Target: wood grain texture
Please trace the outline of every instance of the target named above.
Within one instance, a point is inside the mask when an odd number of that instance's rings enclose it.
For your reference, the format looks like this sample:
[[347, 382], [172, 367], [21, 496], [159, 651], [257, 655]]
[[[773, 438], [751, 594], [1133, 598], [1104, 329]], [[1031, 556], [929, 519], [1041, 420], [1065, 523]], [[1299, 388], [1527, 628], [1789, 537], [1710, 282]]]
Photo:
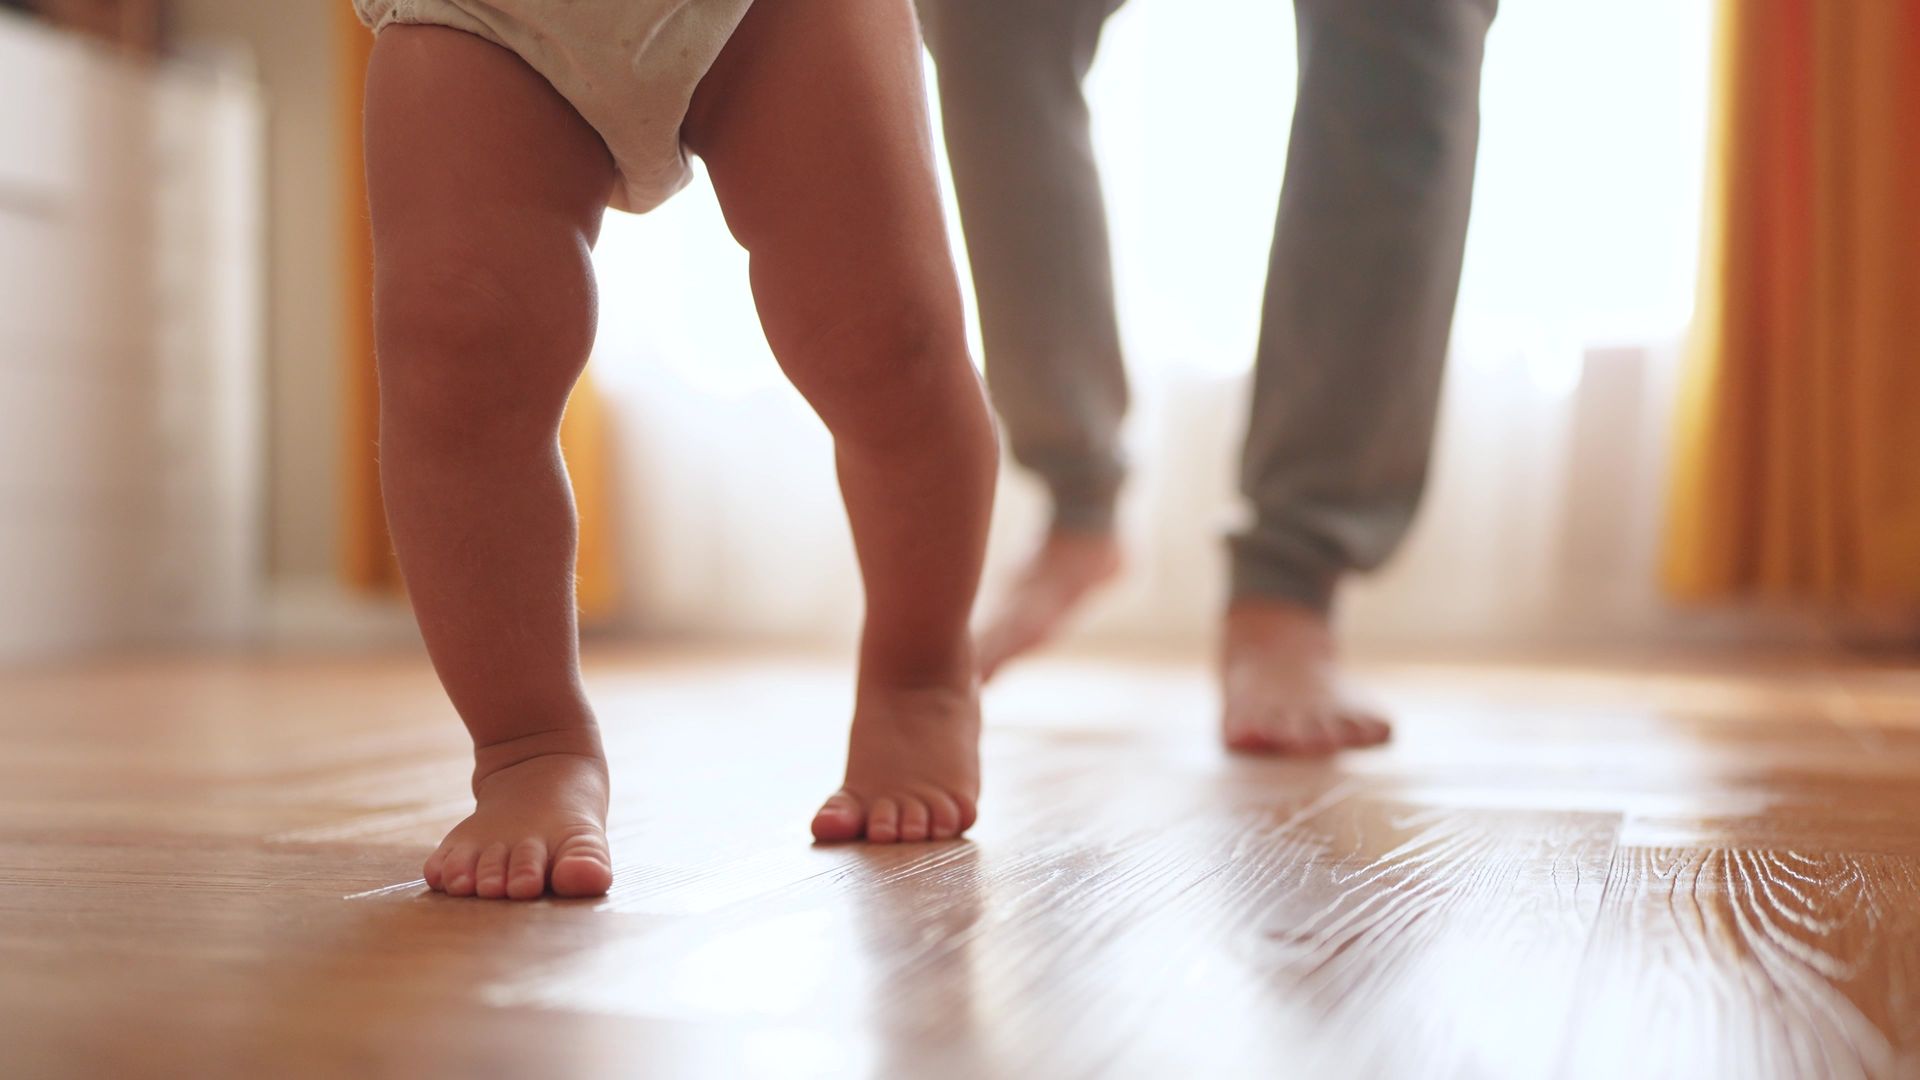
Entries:
[[807, 815], [836, 778], [850, 692], [838, 664], [768, 658], [604, 656], [591, 671], [614, 759], [616, 887], [603, 902], [514, 905], [431, 896], [417, 880], [419, 858], [465, 810], [463, 734], [417, 659], [158, 658], [0, 675], [0, 1072], [8, 1076], [733, 1076], [1920, 1077], [1920, 673], [1773, 659], [1706, 666], [1402, 664], [1368, 670], [1365, 683], [1401, 717], [1394, 745], [1331, 763], [1234, 760], [1213, 748], [1214, 699], [1202, 672], [1173, 664], [1056, 662], [1014, 672], [990, 697], [985, 815], [970, 842], [873, 850], [807, 844]]

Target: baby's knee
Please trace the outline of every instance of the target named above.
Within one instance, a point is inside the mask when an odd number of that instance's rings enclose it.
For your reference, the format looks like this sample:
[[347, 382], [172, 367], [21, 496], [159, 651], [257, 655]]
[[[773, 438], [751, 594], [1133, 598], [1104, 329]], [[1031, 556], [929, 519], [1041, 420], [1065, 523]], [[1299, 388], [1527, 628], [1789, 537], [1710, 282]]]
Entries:
[[956, 386], [973, 380], [965, 335], [956, 313], [949, 313], [944, 306], [907, 300], [890, 303], [875, 302], [844, 318], [825, 322], [787, 352], [787, 367], [797, 386], [814, 402], [830, 425], [837, 427], [840, 414], [853, 413], [863, 429], [874, 428], [878, 411], [908, 422], [953, 396]]
[[390, 411], [425, 420], [438, 416], [468, 427], [501, 423], [543, 425], [556, 422], [590, 347], [592, 319], [590, 292], [571, 299], [453, 259], [381, 266], [375, 304], [378, 363], [383, 404]]
[[891, 303], [873, 301], [846, 318], [821, 323], [813, 332], [778, 349], [786, 371], [844, 449], [859, 446], [887, 449], [890, 453], [917, 446], [953, 454], [993, 443], [991, 421], [969, 353], [959, 313], [939, 304], [921, 304], [905, 298]]

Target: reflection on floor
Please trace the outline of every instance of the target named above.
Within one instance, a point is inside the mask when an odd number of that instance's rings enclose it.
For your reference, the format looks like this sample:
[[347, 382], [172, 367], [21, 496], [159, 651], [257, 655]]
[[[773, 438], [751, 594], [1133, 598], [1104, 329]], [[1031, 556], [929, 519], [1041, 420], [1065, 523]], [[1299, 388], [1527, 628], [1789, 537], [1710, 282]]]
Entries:
[[1211, 690], [1197, 668], [1060, 661], [1014, 672], [991, 696], [986, 812], [970, 843], [874, 850], [809, 847], [804, 828], [815, 801], [835, 783], [849, 680], [836, 664], [719, 658], [602, 660], [592, 676], [615, 756], [617, 886], [605, 902], [514, 905], [425, 895], [418, 860], [465, 808], [461, 735], [428, 673], [412, 660], [151, 661], [6, 676], [0, 684], [0, 1055], [10, 1076], [387, 1074], [711, 1076], [1920, 1076], [1920, 672], [1756, 662], [1667, 669], [1429, 664], [1372, 669], [1367, 682], [1401, 717], [1394, 745], [1329, 764], [1229, 760], [1213, 748]]

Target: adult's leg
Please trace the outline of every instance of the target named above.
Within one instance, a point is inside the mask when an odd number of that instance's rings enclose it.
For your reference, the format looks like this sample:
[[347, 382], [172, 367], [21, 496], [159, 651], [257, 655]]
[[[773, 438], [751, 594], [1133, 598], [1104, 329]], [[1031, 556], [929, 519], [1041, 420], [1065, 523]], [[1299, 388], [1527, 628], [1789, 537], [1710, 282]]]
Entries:
[[456, 895], [602, 894], [612, 880], [606, 840], [607, 781], [598, 732], [579, 678], [574, 588], [576, 516], [556, 437], [565, 403], [589, 351], [596, 320], [590, 253], [613, 182], [613, 164], [601, 140], [550, 85], [512, 53], [456, 29], [398, 25], [381, 33], [368, 75], [366, 142], [375, 257], [376, 325], [380, 380], [382, 483], [393, 540], [434, 666], [476, 744], [476, 812], [453, 830], [424, 866], [429, 886]]
[[1041, 477], [1053, 500], [1053, 526], [1013, 588], [988, 617], [979, 640], [984, 673], [1050, 637], [1085, 597], [1119, 570], [1119, 551], [1112, 532], [1115, 502], [1125, 473], [1118, 437], [1129, 399], [1115, 313], [1106, 215], [1082, 83], [1093, 61], [1104, 22], [1124, 0], [919, 0], [938, 73], [945, 132], [980, 311], [989, 386], [1015, 459]]
[[1334, 686], [1328, 611], [1340, 577], [1377, 567], [1404, 538], [1423, 489], [1464, 247], [1477, 146], [1480, 69], [1495, 0], [1296, 0], [1300, 66], [1299, 93], [1269, 277], [1242, 483], [1255, 519], [1233, 542], [1232, 603], [1226, 626], [1226, 734], [1241, 749], [1313, 752], [1384, 739], [1384, 724], [1343, 702]]
[[975, 658], [966, 634], [991, 511], [998, 452], [984, 394], [967, 352], [962, 305], [938, 195], [917, 32], [909, 0], [842, 0], [820, 5], [763, 0], [752, 8], [696, 95], [686, 129], [688, 143], [706, 162], [731, 230], [751, 255], [751, 279], [763, 324], [780, 364], [828, 426], [867, 595], [857, 700], [845, 785], [825, 803], [812, 826], [819, 839], [887, 841], [953, 838], [972, 824], [977, 797], [979, 717]]

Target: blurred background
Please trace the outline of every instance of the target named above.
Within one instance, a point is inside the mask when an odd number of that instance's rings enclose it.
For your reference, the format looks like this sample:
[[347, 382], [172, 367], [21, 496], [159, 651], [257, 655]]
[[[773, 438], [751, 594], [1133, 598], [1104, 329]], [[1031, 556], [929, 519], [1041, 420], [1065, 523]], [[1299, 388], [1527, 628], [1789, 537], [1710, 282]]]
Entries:
[[[1670, 649], [1809, 645], [1911, 649], [1920, 638], [1920, 333], [1920, 83], [1908, 4], [1716, 5], [1708, 0], [1509, 0], [1488, 45], [1480, 173], [1433, 483], [1412, 541], [1387, 571], [1353, 590], [1343, 614], [1350, 641], [1380, 650]], [[367, 247], [356, 144], [366, 38], [343, 0], [9, 0], [0, 13], [0, 662], [29, 663], [107, 650], [202, 645], [287, 649], [392, 647], [413, 637], [382, 530], [375, 475]], [[703, 181], [651, 216], [612, 216], [598, 253], [604, 311], [597, 354], [568, 418], [567, 449], [583, 511], [582, 605], [598, 638], [836, 646], [852, 639], [860, 597], [823, 431], [780, 376], [752, 315], [744, 264]], [[1128, 440], [1138, 468], [1122, 514], [1135, 570], [1077, 630], [1080, 646], [1190, 652], [1204, 645], [1223, 590], [1221, 534], [1235, 516], [1232, 479], [1294, 85], [1291, 9], [1276, 0], [1139, 0], [1115, 19], [1089, 86], [1111, 204], [1123, 319], [1137, 399]], [[1038, 489], [1011, 472], [1001, 498], [990, 574], [1005, 574], [1045, 521]]]

